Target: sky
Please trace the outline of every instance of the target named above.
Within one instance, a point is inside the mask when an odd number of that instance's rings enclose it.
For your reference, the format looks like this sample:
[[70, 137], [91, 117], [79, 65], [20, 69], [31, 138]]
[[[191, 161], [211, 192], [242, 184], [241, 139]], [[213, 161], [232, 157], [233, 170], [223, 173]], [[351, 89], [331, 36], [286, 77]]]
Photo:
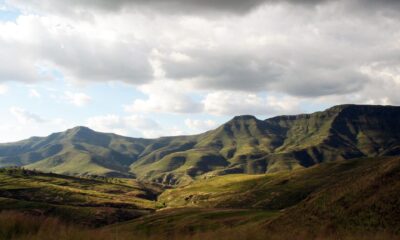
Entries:
[[345, 103], [364, 104], [400, 105], [400, 1], [394, 0], [209, 0], [0, 0], [0, 142], [11, 142], [35, 136], [44, 136], [78, 126], [86, 126], [98, 131], [115, 133], [133, 137], [153, 138], [162, 136], [195, 134], [212, 129], [238, 115], [254, 115], [261, 119], [279, 115], [309, 113]]

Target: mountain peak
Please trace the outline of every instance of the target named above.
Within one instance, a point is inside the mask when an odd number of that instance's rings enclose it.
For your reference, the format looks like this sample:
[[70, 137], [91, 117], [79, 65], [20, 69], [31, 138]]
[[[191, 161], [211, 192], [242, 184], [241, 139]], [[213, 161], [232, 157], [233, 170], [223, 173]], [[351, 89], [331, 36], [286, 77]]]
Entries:
[[358, 109], [374, 107], [371, 105], [364, 105], [348, 104], [342, 104], [340, 105], [336, 105], [325, 110], [325, 111], [334, 112], [339, 112], [348, 109]]
[[400, 108], [400, 107], [396, 106], [386, 105], [366, 105], [346, 104], [342, 104], [344, 105], [340, 105], [334, 106], [326, 110], [325, 112], [329, 112], [350, 114], [354, 115], [355, 114], [367, 114], [371, 115], [382, 114], [390, 114], [394, 112], [397, 112]]
[[76, 127], [66, 130], [69, 131], [74, 132], [83, 131], [93, 131], [93, 130], [87, 127], [83, 126], [76, 126]]
[[236, 116], [230, 121], [245, 121], [254, 120], [258, 120], [255, 116], [249, 115], [238, 115], [240, 116]]
[[398, 109], [399, 107], [398, 106], [384, 105], [377, 105], [359, 104], [340, 104], [342, 105], [337, 105], [327, 109], [327, 111], [332, 110], [336, 110], [353, 109], [381, 109], [396, 108]]
[[97, 133], [95, 131], [87, 127], [82, 126], [78, 126], [67, 130], [65, 133], [66, 135], [71, 137], [74, 138], [87, 138], [91, 136], [93, 136]]

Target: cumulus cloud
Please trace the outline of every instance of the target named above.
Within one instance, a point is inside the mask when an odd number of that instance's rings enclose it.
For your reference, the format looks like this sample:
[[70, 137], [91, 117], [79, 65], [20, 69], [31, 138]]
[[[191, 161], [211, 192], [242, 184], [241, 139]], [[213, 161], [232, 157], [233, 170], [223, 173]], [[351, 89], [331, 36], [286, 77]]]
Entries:
[[30, 112], [23, 108], [15, 107], [11, 107], [9, 110], [10, 112], [16, 119], [20, 124], [25, 124], [23, 125], [34, 123], [43, 123], [47, 120], [44, 119], [40, 116], [36, 114]]
[[218, 125], [215, 121], [211, 120], [204, 120], [192, 119], [188, 118], [186, 119], [185, 120], [185, 125], [190, 129], [192, 133], [202, 133], [209, 130], [216, 128]]
[[[209, 90], [245, 90], [255, 92], [267, 91], [271, 90], [298, 96], [316, 96], [336, 94], [341, 95], [358, 91], [368, 84], [370, 79], [360, 70], [366, 63], [379, 58], [392, 57], [394, 35], [396, 25], [391, 25], [393, 32], [382, 35], [376, 35], [382, 28], [378, 26], [385, 23], [374, 20], [376, 24], [370, 24], [361, 31], [353, 32], [361, 26], [360, 20], [347, 15], [342, 19], [335, 19], [335, 22], [326, 17], [332, 9], [327, 7], [314, 11], [276, 7], [257, 11], [246, 18], [224, 20], [215, 25], [215, 21], [185, 19], [180, 27], [183, 33], [188, 31], [192, 34], [188, 36], [177, 31], [175, 42], [171, 50], [162, 51], [156, 56], [167, 78], [190, 82], [198, 88]], [[209, 29], [207, 38], [199, 42], [205, 29]], [[176, 53], [184, 57], [185, 61], [177, 61]], [[382, 36], [393, 36], [393, 38], [382, 38]], [[256, 22], [264, 22], [261, 26]], [[386, 41], [386, 45], [380, 44]]]
[[107, 115], [103, 116], [98, 116], [92, 117], [87, 120], [87, 126], [95, 130], [105, 132], [111, 132], [127, 136], [139, 137], [154, 138], [164, 136], [179, 135], [183, 134], [182, 129], [178, 130], [178, 128], [173, 126], [171, 127], [166, 127], [162, 126], [157, 122], [149, 118], [139, 115], [120, 116], [116, 115]]
[[30, 89], [29, 92], [29, 97], [34, 98], [41, 98], [41, 94], [35, 89]]
[[280, 0], [249, 0], [245, 1], [237, 0], [116, 0], [112, 1], [102, 0], [101, 1], [89, 0], [84, 1], [78, 0], [5, 0], [9, 5], [16, 6], [25, 10], [56, 13], [61, 14], [73, 14], [79, 16], [86, 16], [92, 10], [107, 12], [136, 11], [155, 11], [162, 14], [187, 14], [224, 13], [242, 15], [248, 13], [257, 8], [264, 5], [279, 4], [288, 4], [308, 7], [313, 7], [330, 2], [346, 2], [349, 6], [357, 9], [370, 11], [371, 10], [391, 9], [400, 10], [400, 3], [396, 0], [383, 0], [379, 1], [371, 0]]
[[161, 127], [157, 123], [150, 119], [135, 115], [127, 117], [123, 117], [116, 115], [107, 115], [103, 116], [97, 116], [89, 118], [87, 122], [88, 127], [92, 128], [98, 131], [107, 132], [111, 132], [116, 133], [122, 135], [141, 136], [152, 137], [152, 132], [157, 130]]
[[17, 107], [11, 107], [9, 110], [10, 114], [6, 116], [3, 116], [0, 126], [0, 142], [10, 142], [22, 140], [34, 136], [47, 136], [51, 133], [64, 131], [68, 129], [78, 125], [78, 124], [67, 120], [63, 118], [45, 118], [40, 115], [31, 112], [23, 108]]
[[[124, 29], [114, 33], [111, 26], [88, 24], [78, 24], [76, 20], [54, 16], [20, 15], [15, 22], [0, 22], [0, 56], [2, 60], [0, 66], [0, 81], [13, 81], [34, 82], [54, 79], [54, 70], [60, 71], [66, 80], [78, 82], [121, 81], [136, 84], [146, 82], [152, 77], [152, 70], [148, 61], [147, 48], [144, 43], [140, 43]], [[9, 56], [14, 56], [15, 61], [8, 61]], [[118, 36], [120, 34], [128, 34], [124, 37]]]
[[125, 106], [125, 110], [128, 112], [153, 112], [176, 113], [191, 113], [200, 112], [202, 108], [201, 104], [193, 99], [192, 99], [190, 95], [186, 93], [184, 89], [180, 88], [178, 84], [170, 81], [165, 80], [163, 81], [159, 81], [140, 87], [140, 90], [147, 95], [147, 99], [137, 99], [130, 105]]
[[[163, 76], [171, 80], [190, 82], [193, 88], [211, 91], [216, 90], [244, 90], [253, 92], [278, 91], [291, 95], [309, 97], [350, 94], [361, 91], [372, 80], [361, 69], [373, 62], [384, 62], [394, 58], [399, 49], [397, 40], [399, 34], [397, 19], [389, 15], [375, 15], [366, 17], [354, 15], [347, 1], [327, 1], [317, 8], [302, 8], [285, 4], [280, 4], [258, 9], [245, 16], [234, 16], [208, 19], [202, 17], [171, 15], [172, 16], [154, 15], [144, 12], [130, 12], [123, 11], [117, 15], [108, 15], [102, 12], [94, 11], [91, 16], [92, 20], [83, 22], [72, 18], [49, 15], [38, 16], [34, 15], [20, 16], [15, 23], [0, 23], [0, 48], [5, 48], [0, 53], [5, 56], [18, 56], [16, 62], [4, 61], [0, 66], [0, 80], [35, 81], [52, 78], [51, 69], [58, 69], [67, 80], [82, 82], [122, 81], [137, 85], [146, 84]], [[108, 7], [109, 2], [85, 1], [31, 1], [32, 5], [50, 7], [54, 5], [78, 7], [90, 7], [98, 4], [99, 8]], [[233, 6], [250, 3], [246, 1], [234, 2], [189, 1], [192, 5], [201, 4], [209, 6], [216, 4]], [[111, 6], [131, 4], [136, 1], [119, 1]], [[382, 6], [395, 5], [395, 1], [383, 1]], [[313, 4], [321, 1], [301, 1]]]
[[189, 13], [220, 12], [239, 14], [244, 14], [266, 3], [275, 3], [286, 2], [296, 4], [304, 4], [308, 5], [317, 4], [326, 0], [249, 0], [245, 1], [237, 0], [119, 0], [109, 1], [105, 0], [97, 1], [92, 0], [88, 1], [72, 0], [8, 0], [8, 3], [26, 9], [31, 9], [43, 11], [75, 13], [89, 9], [95, 9], [110, 12], [120, 11], [126, 9], [130, 10], [139, 8], [141, 10], [149, 9], [164, 13], [174, 13], [185, 14]]
[[76, 106], [81, 107], [85, 106], [86, 105], [91, 101], [91, 97], [87, 95], [84, 93], [78, 92], [74, 92], [66, 91], [63, 98], [68, 102]]
[[299, 112], [299, 102], [297, 99], [289, 97], [274, 97], [276, 96], [262, 97], [254, 94], [242, 92], [218, 91], [207, 95], [203, 102], [205, 111], [210, 114], [219, 115], [229, 115], [227, 116], [246, 114], [269, 116], [276, 114]]
[[[9, 0], [8, 4], [24, 10], [15, 22], [0, 22], [0, 81], [13, 81], [32, 82], [56, 78], [55, 71], [68, 81], [81, 82], [97, 82], [122, 81], [136, 86], [147, 96], [134, 102], [125, 109], [131, 113], [153, 112], [192, 113], [203, 112], [219, 115], [256, 113], [260, 115], [297, 109], [272, 104], [276, 100], [266, 96], [276, 95], [287, 106], [292, 101], [308, 100], [322, 101], [334, 104], [344, 101], [358, 103], [399, 103], [398, 90], [400, 35], [398, 14], [392, 14], [399, 9], [399, 1], [389, 0], [378, 1], [366, 0], [307, 1], [269, 0], [234, 1], [220, 0], [212, 1], [154, 0], [87, 1], [69, 0], [65, 1]], [[71, 92], [65, 99], [78, 106], [85, 104], [91, 99]], [[202, 13], [214, 11], [222, 13], [212, 17]], [[202, 103], [198, 94], [205, 97]], [[9, 56], [13, 56], [14, 61], [8, 61]], [[237, 98], [245, 99], [241, 103]]]
[[5, 85], [1, 85], [0, 83], [0, 95], [3, 95], [7, 93], [8, 91], [8, 87]]

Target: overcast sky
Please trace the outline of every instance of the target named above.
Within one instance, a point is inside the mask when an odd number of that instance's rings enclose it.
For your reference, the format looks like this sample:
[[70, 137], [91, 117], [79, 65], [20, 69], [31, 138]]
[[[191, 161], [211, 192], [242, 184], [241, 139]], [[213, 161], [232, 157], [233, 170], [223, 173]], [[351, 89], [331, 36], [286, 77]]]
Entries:
[[277, 115], [318, 111], [334, 105], [345, 103], [400, 105], [400, 0], [340, 0], [336, 1], [316, 0], [113, 0], [0, 0], [0, 121], [0, 142], [16, 141], [35, 135], [43, 136], [79, 125], [87, 126], [99, 131], [113, 132], [134, 137], [151, 137], [197, 133], [214, 128], [236, 115], [251, 114], [263, 119]]

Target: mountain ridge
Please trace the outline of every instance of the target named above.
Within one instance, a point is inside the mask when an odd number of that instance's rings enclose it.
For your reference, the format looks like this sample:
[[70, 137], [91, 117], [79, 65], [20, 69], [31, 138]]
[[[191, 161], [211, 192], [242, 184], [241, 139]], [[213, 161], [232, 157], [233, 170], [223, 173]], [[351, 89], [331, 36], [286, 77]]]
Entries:
[[250, 115], [236, 116], [217, 128], [201, 134], [150, 139], [126, 137], [111, 133], [100, 133], [83, 126], [72, 128], [66, 131], [52, 134], [46, 137], [34, 137], [14, 143], [0, 144], [0, 166], [16, 165], [39, 170], [71, 175], [99, 175], [137, 178], [172, 185], [189, 183], [197, 178], [205, 178], [233, 173], [266, 173], [304, 168], [325, 162], [364, 157], [399, 155], [400, 151], [400, 127], [396, 120], [400, 119], [400, 107], [394, 106], [364, 105], [347, 104], [331, 107], [326, 110], [308, 114], [278, 116], [262, 120]]

